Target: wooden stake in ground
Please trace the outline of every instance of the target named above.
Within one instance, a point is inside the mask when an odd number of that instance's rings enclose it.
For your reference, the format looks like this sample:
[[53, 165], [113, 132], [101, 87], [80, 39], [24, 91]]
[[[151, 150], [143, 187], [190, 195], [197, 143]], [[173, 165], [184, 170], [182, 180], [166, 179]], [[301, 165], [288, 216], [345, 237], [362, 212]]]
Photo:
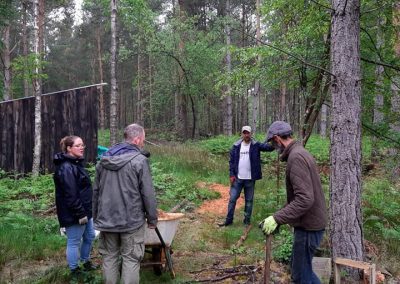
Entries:
[[272, 258], [271, 255], [272, 234], [270, 234], [266, 236], [265, 253], [264, 275], [264, 284], [269, 284], [270, 282], [270, 273], [271, 275], [270, 266]]

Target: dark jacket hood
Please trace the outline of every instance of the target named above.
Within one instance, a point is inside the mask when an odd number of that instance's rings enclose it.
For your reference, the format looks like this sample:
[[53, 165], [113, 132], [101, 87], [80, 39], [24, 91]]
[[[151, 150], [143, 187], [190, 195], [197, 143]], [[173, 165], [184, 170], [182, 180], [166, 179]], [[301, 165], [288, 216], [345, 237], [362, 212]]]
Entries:
[[131, 144], [127, 142], [123, 142], [117, 144], [112, 147], [101, 156], [105, 157], [108, 156], [112, 156], [123, 155], [128, 153], [139, 152], [148, 158], [150, 157], [150, 153], [147, 151], [143, 149], [141, 149], [137, 146], [133, 144]]
[[123, 166], [129, 162], [135, 157], [141, 154], [149, 158], [150, 153], [146, 151], [142, 150], [137, 146], [126, 142], [122, 142], [115, 145], [106, 152], [104, 153], [102, 158], [100, 161], [101, 165], [108, 170], [117, 171], [123, 167]]
[[137, 156], [141, 154], [140, 151], [136, 151], [128, 153], [124, 154], [115, 156], [105, 156], [100, 160], [100, 164], [105, 168], [112, 171], [117, 171], [120, 169]]
[[82, 163], [84, 160], [84, 158], [79, 158], [73, 157], [65, 153], [61, 152], [56, 154], [55, 154], [53, 158], [53, 162], [55, 165], [59, 165], [63, 163], [64, 162], [68, 161], [72, 163]]

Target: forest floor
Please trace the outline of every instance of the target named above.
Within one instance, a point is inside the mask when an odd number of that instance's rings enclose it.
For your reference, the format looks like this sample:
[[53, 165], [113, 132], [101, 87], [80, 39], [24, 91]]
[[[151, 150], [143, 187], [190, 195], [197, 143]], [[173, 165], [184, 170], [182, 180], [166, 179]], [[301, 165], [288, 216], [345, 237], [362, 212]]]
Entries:
[[[191, 278], [195, 282], [241, 283], [258, 283], [263, 279], [264, 263], [262, 262], [245, 265], [238, 260], [234, 260], [235, 256], [225, 252], [221, 252], [217, 247], [215, 250], [201, 252], [197, 251], [178, 251], [173, 254], [174, 262], [174, 268], [177, 274], [181, 274], [186, 278]], [[194, 228], [202, 228], [206, 224], [217, 230], [230, 230], [230, 227], [225, 227], [219, 228], [218, 223], [224, 222], [227, 211], [227, 207], [229, 199], [229, 187], [225, 185], [198, 183], [197, 187], [206, 187], [220, 194], [220, 198], [204, 202], [201, 206], [191, 213], [187, 213], [181, 222], [175, 238], [175, 242], [179, 242], [183, 238], [187, 238], [187, 232], [193, 231]], [[289, 283], [289, 275], [286, 266], [272, 261], [271, 266], [271, 273], [274, 283]], [[244, 201], [243, 193], [238, 200], [236, 206], [236, 211], [243, 211]], [[193, 267], [193, 270], [188, 269], [187, 263], [194, 260], [195, 258], [197, 265]], [[247, 227], [243, 226], [243, 233], [241, 237], [245, 236]], [[223, 242], [216, 241], [214, 245], [219, 247]], [[246, 240], [244, 240], [241, 246], [246, 246]], [[254, 224], [251, 230], [256, 229]], [[194, 241], [200, 241], [194, 237]], [[195, 269], [200, 266], [202, 269]], [[196, 232], [191, 232], [195, 236]], [[213, 281], [205, 281], [208, 279]], [[218, 279], [222, 280], [216, 281]]]
[[[220, 198], [204, 202], [201, 206], [191, 212], [186, 212], [184, 217], [180, 221], [172, 246], [173, 252], [172, 256], [174, 265], [173, 266], [178, 279], [186, 279], [187, 283], [203, 282], [234, 283], [261, 283], [264, 271], [264, 261], [260, 259], [257, 263], [242, 262], [240, 256], [230, 253], [231, 248], [225, 244], [224, 240], [218, 239], [205, 240], [203, 236], [204, 231], [215, 232], [225, 230], [226, 234], [230, 235], [231, 227], [218, 228], [218, 224], [225, 219], [229, 197], [229, 187], [221, 184], [214, 184], [198, 183], [196, 187], [206, 187], [219, 193]], [[0, 283], [20, 283], [27, 279], [40, 275], [56, 266], [65, 264], [65, 252], [62, 250], [50, 259], [38, 261], [29, 261], [29, 263], [20, 263], [16, 265], [9, 263], [1, 271]], [[272, 261], [270, 266], [272, 283], [290, 283], [290, 277], [287, 265], [282, 264]], [[236, 210], [243, 210], [244, 199], [242, 195], [237, 202]], [[96, 248], [92, 256], [94, 262], [100, 264], [101, 260]], [[153, 280], [149, 282], [143, 281], [143, 283], [165, 283], [160, 277], [160, 282]], [[399, 279], [384, 283], [400, 283]], [[257, 230], [256, 225], [252, 224], [251, 230]], [[243, 237], [248, 228], [243, 226]], [[247, 246], [245, 239], [240, 246]], [[168, 270], [163, 273], [168, 275]], [[236, 223], [236, 229], [240, 228]], [[226, 249], [221, 249], [224, 245]]]

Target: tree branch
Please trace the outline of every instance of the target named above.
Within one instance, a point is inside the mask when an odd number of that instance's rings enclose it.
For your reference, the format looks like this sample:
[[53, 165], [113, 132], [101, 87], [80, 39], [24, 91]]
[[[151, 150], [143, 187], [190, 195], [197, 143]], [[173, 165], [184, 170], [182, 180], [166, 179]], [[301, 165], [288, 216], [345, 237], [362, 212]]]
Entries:
[[312, 0], [310, 1], [318, 5], [319, 6], [320, 6], [331, 11], [335, 11], [333, 8], [322, 4], [315, 0]]
[[[334, 74], [327, 70], [321, 67], [314, 64], [308, 62], [304, 59], [297, 55], [291, 53], [287, 51], [268, 43], [261, 40], [259, 40], [253, 36], [247, 34], [247, 36], [253, 39], [257, 42], [261, 43], [263, 45], [270, 47], [295, 59], [298, 61], [299, 61], [305, 65], [309, 66], [322, 71], [327, 74], [332, 75], [330, 76], [336, 77]], [[238, 29], [234, 29], [237, 31], [242, 32]]]
[[379, 65], [393, 69], [397, 71], [400, 71], [400, 67], [392, 65], [385, 63], [372, 60], [362, 57], [361, 56], [361, 60], [365, 62], [371, 63], [377, 65]]

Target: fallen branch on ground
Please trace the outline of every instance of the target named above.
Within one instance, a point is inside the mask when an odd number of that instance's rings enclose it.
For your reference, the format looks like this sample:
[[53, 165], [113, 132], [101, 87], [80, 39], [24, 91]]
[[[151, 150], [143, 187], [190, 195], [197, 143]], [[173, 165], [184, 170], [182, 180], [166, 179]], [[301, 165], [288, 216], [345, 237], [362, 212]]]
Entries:
[[[254, 269], [245, 271], [236, 272], [228, 274], [213, 278], [201, 279], [199, 279], [191, 281], [191, 282], [195, 282], [199, 283], [204, 282], [217, 282], [230, 278], [232, 278], [237, 276], [241, 276], [252, 275], [258, 271], [259, 269], [259, 267], [255, 267]], [[225, 270], [223, 270], [223, 272], [228, 272]], [[238, 266], [241, 267], [246, 267], [244, 266]], [[247, 267], [249, 267], [248, 265]], [[234, 268], [236, 268], [235, 266]]]
[[239, 266], [229, 267], [220, 267], [214, 266], [195, 271], [191, 271], [188, 273], [195, 274], [200, 273], [209, 270], [224, 271], [228, 272], [237, 271], [242, 268], [250, 269], [254, 270], [252, 269], [258, 268], [254, 265], [237, 265]]
[[182, 207], [188, 202], [185, 198], [184, 200], [183, 200], [172, 208], [169, 212], [169, 213], [173, 213], [175, 212]]
[[239, 248], [247, 238], [248, 234], [252, 227], [251, 223], [250, 225], [248, 225], [245, 229], [243, 234], [238, 241], [235, 246], [237, 248]]
[[54, 213], [56, 210], [56, 206], [54, 206], [46, 210], [41, 212], [40, 214], [42, 215], [46, 215], [52, 213]]

